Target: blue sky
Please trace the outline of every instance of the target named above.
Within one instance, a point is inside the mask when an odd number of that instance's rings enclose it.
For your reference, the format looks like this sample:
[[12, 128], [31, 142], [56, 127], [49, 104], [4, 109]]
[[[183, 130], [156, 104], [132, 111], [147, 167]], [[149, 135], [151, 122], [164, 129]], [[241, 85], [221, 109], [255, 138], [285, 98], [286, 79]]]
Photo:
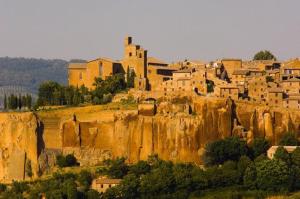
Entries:
[[198, 59], [207, 61], [225, 57], [251, 59], [256, 52], [262, 49], [267, 49], [271, 51], [280, 59], [286, 59], [300, 56], [300, 0], [294, 0], [176, 0], [60, 0], [0, 0], [0, 56], [70, 59], [74, 58], [91, 59], [101, 56], [119, 59], [123, 56], [123, 38], [127, 35], [133, 36], [134, 42], [142, 45], [149, 52], [149, 56], [154, 56], [167, 61], [173, 61], [181, 59]]

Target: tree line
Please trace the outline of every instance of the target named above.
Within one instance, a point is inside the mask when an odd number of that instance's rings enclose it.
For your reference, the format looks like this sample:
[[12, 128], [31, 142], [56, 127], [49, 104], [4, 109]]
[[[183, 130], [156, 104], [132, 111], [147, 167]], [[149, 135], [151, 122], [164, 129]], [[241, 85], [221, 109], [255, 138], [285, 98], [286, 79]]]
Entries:
[[21, 95], [21, 94], [17, 96], [18, 95], [11, 94], [11, 95], [7, 97], [5, 94], [4, 99], [4, 109], [7, 110], [14, 110], [18, 109], [20, 110], [24, 108], [26, 108], [30, 110], [32, 106], [32, 99], [31, 95], [27, 94], [25, 95]]
[[64, 86], [56, 82], [50, 81], [45, 82], [40, 85], [38, 92], [38, 96], [37, 105], [41, 106], [64, 105], [77, 106], [84, 103], [101, 104], [105, 104], [111, 102], [113, 95], [126, 89], [133, 87], [134, 76], [133, 72], [129, 77], [127, 77], [129, 81], [126, 82], [123, 74], [117, 74], [108, 77], [104, 80], [100, 78], [95, 78], [93, 86], [95, 88], [90, 90], [83, 85], [79, 87], [69, 86]]

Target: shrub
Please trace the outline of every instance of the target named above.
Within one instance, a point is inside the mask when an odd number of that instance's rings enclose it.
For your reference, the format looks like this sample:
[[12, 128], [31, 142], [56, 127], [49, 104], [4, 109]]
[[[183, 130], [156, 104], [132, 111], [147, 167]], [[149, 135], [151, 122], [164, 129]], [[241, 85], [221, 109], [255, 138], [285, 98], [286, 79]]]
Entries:
[[85, 189], [86, 191], [90, 186], [92, 182], [93, 179], [91, 174], [90, 172], [86, 170], [82, 170], [79, 174], [77, 179], [81, 186], [82, 185]]
[[67, 154], [65, 158], [66, 160], [66, 166], [76, 166], [77, 165], [77, 161], [76, 157], [72, 154], [68, 154], [68, 156]]
[[289, 190], [290, 188], [289, 170], [287, 164], [282, 161], [278, 160], [266, 160], [259, 162], [256, 166], [257, 176], [256, 180], [258, 189], [266, 190], [272, 192], [284, 192]]
[[61, 155], [57, 155], [56, 158], [56, 164], [61, 168], [65, 167], [76, 166], [78, 164], [77, 161], [77, 160], [73, 154], [69, 154], [65, 156]]

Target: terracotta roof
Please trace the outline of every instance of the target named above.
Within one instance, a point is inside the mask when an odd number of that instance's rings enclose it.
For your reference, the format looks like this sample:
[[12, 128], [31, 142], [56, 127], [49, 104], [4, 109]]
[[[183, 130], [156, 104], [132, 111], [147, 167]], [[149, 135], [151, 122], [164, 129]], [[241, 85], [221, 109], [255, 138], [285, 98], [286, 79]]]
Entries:
[[98, 178], [100, 179], [96, 179], [96, 183], [99, 184], [119, 184], [121, 181], [121, 179], [116, 179], [102, 178]]
[[283, 93], [283, 89], [281, 88], [269, 88], [268, 91], [270, 93]]
[[279, 69], [276, 69], [272, 70], [268, 70], [267, 73], [272, 74], [276, 73], [280, 73], [280, 70]]
[[234, 89], [238, 89], [238, 87], [234, 85], [218, 85], [219, 88], [223, 88], [226, 89], [224, 88]]
[[87, 61], [90, 62], [101, 60], [104, 60], [109, 62], [118, 63], [118, 62], [112, 59], [104, 57], [100, 57], [98, 58], [97, 58], [93, 60]]
[[296, 59], [289, 61], [285, 63], [284, 62], [283, 68], [286, 69], [300, 69], [300, 61], [297, 57]]
[[69, 63], [68, 68], [71, 69], [85, 69], [86, 67], [86, 63]]
[[172, 72], [175, 73], [189, 73], [193, 72], [193, 69], [182, 69], [184, 70], [179, 70]]
[[147, 62], [148, 60], [148, 64], [152, 63], [157, 64], [163, 65], [167, 65], [169, 64], [165, 62], [154, 57], [148, 57]]
[[232, 74], [233, 75], [245, 75], [249, 74], [249, 70], [239, 69], [241, 70], [234, 70]]
[[202, 65], [208, 64], [206, 62], [199, 60], [189, 60], [187, 61], [193, 64]]

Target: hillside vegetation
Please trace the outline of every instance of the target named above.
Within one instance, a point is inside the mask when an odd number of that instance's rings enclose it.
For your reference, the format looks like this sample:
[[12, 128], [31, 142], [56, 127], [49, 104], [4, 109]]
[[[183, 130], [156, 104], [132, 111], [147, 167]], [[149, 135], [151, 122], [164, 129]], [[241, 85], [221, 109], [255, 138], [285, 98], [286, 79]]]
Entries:
[[67, 68], [68, 62], [63, 60], [56, 59], [50, 60], [43, 59], [25, 58], [18, 58], [0, 57], [0, 106], [1, 108], [3, 105], [4, 94], [8, 95], [12, 94], [19, 95], [19, 94], [23, 95], [30, 94], [35, 100], [39, 85], [43, 82], [48, 80], [52, 80], [63, 84], [67, 84]]
[[63, 60], [56, 59], [50, 60], [43, 59], [25, 58], [18, 58], [0, 57], [0, 87], [7, 86], [23, 87], [23, 89], [29, 91], [33, 93], [37, 93], [38, 88], [40, 84], [44, 81], [48, 80], [52, 80], [58, 82], [62, 84], [67, 84], [67, 66], [68, 62]]

